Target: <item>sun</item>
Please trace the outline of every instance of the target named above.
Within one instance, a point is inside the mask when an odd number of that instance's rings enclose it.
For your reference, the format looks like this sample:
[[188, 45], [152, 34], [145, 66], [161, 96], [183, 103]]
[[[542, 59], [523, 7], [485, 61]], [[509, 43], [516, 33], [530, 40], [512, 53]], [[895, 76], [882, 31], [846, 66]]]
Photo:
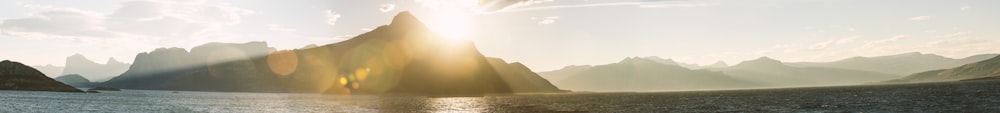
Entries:
[[474, 8], [476, 3], [471, 3], [453, 2], [455, 3], [442, 4], [437, 7], [430, 10], [427, 25], [432, 31], [449, 39], [465, 40], [469, 38], [471, 33], [474, 32], [476, 12], [470, 9]]

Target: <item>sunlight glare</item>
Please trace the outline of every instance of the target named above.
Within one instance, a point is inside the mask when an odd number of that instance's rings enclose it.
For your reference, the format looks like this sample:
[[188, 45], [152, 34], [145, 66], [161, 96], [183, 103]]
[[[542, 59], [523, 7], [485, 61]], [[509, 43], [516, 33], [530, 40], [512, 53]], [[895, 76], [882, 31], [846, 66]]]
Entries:
[[433, 31], [449, 39], [463, 40], [469, 36], [473, 30], [475, 22], [476, 11], [468, 9], [475, 9], [478, 2], [474, 1], [464, 0], [449, 1], [443, 0], [437, 0], [438, 3], [436, 7], [429, 10], [431, 11], [427, 19], [427, 26]]

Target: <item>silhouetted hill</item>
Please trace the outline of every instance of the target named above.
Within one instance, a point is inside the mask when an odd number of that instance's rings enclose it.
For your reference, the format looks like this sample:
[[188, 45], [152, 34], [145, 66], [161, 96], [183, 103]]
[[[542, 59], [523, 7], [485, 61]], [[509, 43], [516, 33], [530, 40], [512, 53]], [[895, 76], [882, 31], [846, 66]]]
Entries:
[[742, 62], [736, 65], [723, 69], [723, 72], [736, 78], [758, 82], [773, 87], [804, 86], [834, 85], [853, 84], [880, 81], [896, 78], [894, 75], [876, 72], [843, 69], [816, 67], [794, 67], [786, 65], [780, 61], [765, 57], [762, 57], [758, 59]]
[[[433, 33], [408, 12], [402, 12], [393, 19], [391, 23], [348, 40], [332, 44], [292, 50], [275, 51], [261, 42], [253, 42], [241, 44], [219, 43], [211, 43], [192, 48], [191, 53], [179, 48], [161, 49], [139, 54], [131, 68], [120, 76], [108, 81], [104, 85], [126, 89], [152, 89], [175, 90], [276, 92], [324, 93], [333, 94], [389, 94], [443, 96], [501, 94], [525, 91], [532, 92], [547, 92], [555, 88], [542, 79], [533, 79], [535, 75], [518, 63], [495, 67], [500, 62], [491, 63], [480, 53], [470, 41], [448, 40]], [[514, 85], [507, 83], [526, 83]]]
[[846, 69], [871, 71], [892, 74], [899, 76], [914, 74], [914, 73], [955, 67], [970, 63], [977, 62], [997, 56], [996, 54], [985, 54], [972, 56], [960, 59], [954, 59], [932, 54], [926, 54], [915, 52], [907, 53], [895, 55], [874, 57], [855, 57], [832, 62], [818, 63], [790, 63], [789, 65], [804, 67], [824, 67]]
[[680, 66], [663, 64], [649, 59], [635, 57], [633, 58], [627, 58], [617, 63], [595, 66], [573, 73], [564, 79], [554, 83], [562, 89], [578, 91], [630, 91], [653, 90], [692, 90], [715, 89], [747, 88], [754, 87], [761, 87], [756, 83], [732, 78], [720, 72], [709, 71], [705, 70], [691, 70]]
[[921, 82], [955, 81], [960, 80], [981, 79], [985, 79], [990, 78], [994, 79], [1000, 76], [1000, 56], [996, 56], [993, 58], [973, 63], [963, 65], [958, 67], [947, 69], [935, 70], [918, 73], [913, 74], [900, 79], [892, 80], [886, 82], [893, 83]]
[[17, 62], [13, 62], [8, 60], [0, 61], [0, 90], [17, 90], [40, 91], [47, 91], [70, 92], [82, 92], [80, 90], [65, 84], [61, 83], [46, 76], [42, 73], [35, 69]]
[[69, 75], [65, 75], [54, 78], [54, 80], [58, 81], [65, 84], [76, 87], [87, 87], [92, 85], [93, 83], [89, 80], [85, 78], [80, 75], [76, 74], [67, 74]]
[[109, 58], [106, 64], [101, 64], [94, 62], [79, 54], [75, 54], [66, 58], [66, 62], [64, 70], [60, 75], [77, 74], [82, 76], [91, 80], [100, 81], [106, 80], [119, 75], [129, 69], [130, 64], [123, 63], [118, 61], [113, 58]]

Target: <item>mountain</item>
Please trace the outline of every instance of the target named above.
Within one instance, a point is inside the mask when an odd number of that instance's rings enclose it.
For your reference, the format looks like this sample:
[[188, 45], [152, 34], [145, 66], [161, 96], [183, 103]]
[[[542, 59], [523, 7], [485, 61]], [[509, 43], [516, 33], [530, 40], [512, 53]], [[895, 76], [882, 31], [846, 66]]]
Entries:
[[719, 61], [710, 65], [705, 66], [704, 68], [725, 68], [730, 66], [726, 63], [722, 61]]
[[508, 63], [502, 59], [498, 58], [487, 58], [487, 60], [492, 67], [499, 73], [501, 78], [508, 84], [512, 91], [516, 92], [525, 93], [552, 92], [564, 92], [559, 89], [548, 81], [532, 71], [524, 65], [518, 62]]
[[566, 78], [577, 74], [582, 71], [587, 70], [593, 67], [594, 66], [588, 65], [570, 65], [558, 70], [539, 72], [537, 73], [540, 75], [551, 82], [557, 82], [562, 80]]
[[647, 59], [660, 63], [668, 65], [672, 65], [679, 66], [690, 69], [698, 69], [702, 68], [702, 67], [696, 64], [680, 63], [675, 61], [671, 59], [665, 59], [660, 57], [654, 56], [650, 56], [648, 57], [643, 57], [641, 58]]
[[886, 73], [897, 75], [899, 76], [912, 74], [925, 71], [943, 69], [955, 67], [970, 63], [981, 61], [997, 56], [997, 54], [985, 54], [972, 56], [960, 59], [949, 58], [933, 54], [925, 54], [917, 52], [910, 52], [912, 53], [907, 53], [895, 55], [874, 57], [855, 57], [832, 62], [818, 63], [788, 63], [791, 65], [801, 67], [824, 67], [846, 69], [870, 71]]
[[993, 58], [952, 68], [948, 69], [935, 70], [918, 73], [913, 74], [900, 79], [892, 80], [885, 82], [892, 83], [924, 82], [952, 81], [962, 80], [981, 79], [994, 79], [1000, 76], [1000, 56], [995, 56]]
[[886, 80], [895, 78], [895, 75], [876, 72], [855, 70], [831, 68], [819, 67], [795, 67], [786, 65], [780, 61], [766, 57], [762, 57], [754, 60], [745, 61], [730, 67], [722, 69], [725, 74], [733, 76], [735, 78], [757, 82], [772, 87], [807, 86], [834, 85], [854, 84]]
[[82, 55], [78, 54], [74, 54], [66, 58], [65, 67], [61, 75], [78, 74], [82, 76], [91, 80], [95, 80], [100, 81], [109, 79], [120, 74], [124, 72], [129, 68], [130, 64], [124, 63], [118, 61], [113, 58], [108, 59], [107, 63], [101, 64], [95, 62], [88, 59]]
[[55, 77], [63, 74], [64, 67], [60, 66], [54, 66], [50, 64], [46, 65], [36, 65], [30, 66], [40, 71], [44, 74], [50, 77]]
[[[643, 58], [634, 57], [628, 58], [616, 63], [595, 66], [580, 70], [574, 70], [579, 72], [572, 73], [562, 80], [555, 81], [555, 84], [561, 88], [570, 90], [581, 91], [631, 91], [654, 90], [692, 90], [715, 89], [725, 89], [740, 88], [761, 87], [757, 83], [733, 78], [719, 72], [704, 70], [691, 70], [680, 66], [663, 64], [649, 59]], [[556, 72], [543, 72], [540, 74], [550, 74]]]
[[58, 81], [65, 84], [76, 87], [88, 87], [92, 85], [93, 83], [89, 80], [78, 74], [67, 74], [69, 75], [65, 75], [54, 78], [54, 80]]
[[4, 61], [0, 61], [0, 90], [17, 90], [40, 91], [74, 92], [82, 92], [82, 91], [73, 87], [59, 82], [48, 77], [39, 71], [35, 69], [18, 62], [15, 62], [7, 60], [2, 60]]
[[138, 54], [134, 63], [127, 72], [101, 84], [126, 89], [148, 89], [214, 91], [270, 92], [317, 93], [336, 94], [416, 95], [439, 96], [472, 96], [488, 94], [505, 94], [523, 92], [543, 92], [558, 90], [532, 73], [519, 63], [501, 64], [502, 60], [491, 62], [476, 49], [472, 42], [442, 38], [431, 31], [409, 12], [400, 12], [390, 23], [350, 39], [336, 43], [299, 49], [277, 51], [260, 42], [254, 42], [238, 44], [232, 43], [212, 43], [194, 47], [189, 52], [181, 48], [161, 48], [151, 52]]

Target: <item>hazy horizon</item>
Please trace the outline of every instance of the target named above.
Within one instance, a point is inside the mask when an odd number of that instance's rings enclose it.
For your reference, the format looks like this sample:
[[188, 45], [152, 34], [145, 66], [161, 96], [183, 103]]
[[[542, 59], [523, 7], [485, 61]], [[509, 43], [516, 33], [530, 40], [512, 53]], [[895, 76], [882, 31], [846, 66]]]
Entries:
[[[979, 54], [1000, 53], [1000, 36], [998, 22], [991, 20], [1000, 20], [998, 1], [980, 0], [958, 1], [904, 1], [824, 0], [804, 1], [780, 0], [511, 0], [493, 5], [478, 5], [474, 2], [451, 0], [334, 1], [274, 1], [252, 0], [247, 1], [211, 0], [118, 0], [89, 2], [12, 0], [0, 2], [0, 41], [5, 43], [0, 50], [0, 58], [23, 62], [29, 65], [63, 65], [66, 57], [78, 53], [98, 63], [104, 63], [110, 57], [131, 64], [136, 54], [163, 47], [181, 47], [186, 49], [210, 42], [240, 43], [252, 41], [266, 41], [271, 46], [280, 49], [297, 49], [311, 44], [324, 45], [344, 40], [389, 22], [395, 14], [401, 11], [410, 11], [434, 30], [449, 37], [474, 41], [483, 55], [502, 58], [510, 62], [522, 62], [534, 71], [556, 70], [568, 65], [592, 65], [612, 63], [633, 56], [657, 56], [678, 61], [707, 65], [721, 60], [731, 65], [765, 56], [788, 62], [817, 62], [832, 61], [857, 56], [880, 56], [914, 52], [936, 54], [952, 58], [961, 58]], [[477, 10], [506, 7], [500, 10]]]

